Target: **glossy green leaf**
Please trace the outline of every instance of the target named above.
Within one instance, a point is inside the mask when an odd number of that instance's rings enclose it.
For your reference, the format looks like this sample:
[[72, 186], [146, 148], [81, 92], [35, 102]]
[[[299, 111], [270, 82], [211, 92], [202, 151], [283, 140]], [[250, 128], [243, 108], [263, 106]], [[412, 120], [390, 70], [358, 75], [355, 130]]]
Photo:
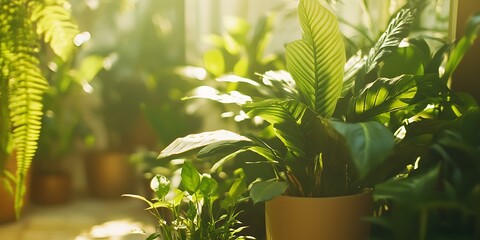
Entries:
[[331, 121], [331, 126], [344, 137], [350, 150], [351, 155], [354, 160], [355, 164], [359, 171], [360, 177], [365, 177], [374, 169], [382, 163], [393, 149], [394, 145], [394, 136], [386, 127], [377, 122], [347, 123]]
[[185, 161], [182, 167], [181, 173], [182, 183], [186, 190], [191, 194], [195, 193], [199, 188], [200, 182], [200, 174], [197, 170], [193, 165], [192, 163]]
[[353, 101], [351, 104], [349, 115], [349, 121], [362, 121], [370, 119], [381, 114], [400, 110], [408, 106], [417, 93], [417, 77], [410, 75], [402, 75], [392, 79], [380, 78], [366, 86]]
[[160, 153], [158, 157], [159, 159], [172, 158], [206, 146], [214, 143], [223, 142], [227, 141], [231, 143], [236, 141], [241, 142], [251, 142], [251, 140], [245, 137], [233, 132], [225, 130], [216, 130], [218, 131], [205, 132], [197, 134], [191, 134], [186, 136], [182, 138], [178, 138], [170, 144], [162, 151]]
[[273, 198], [281, 195], [286, 191], [288, 187], [287, 183], [274, 180], [270, 180], [268, 181], [262, 181], [254, 183], [250, 191], [250, 196], [254, 203], [257, 203], [267, 201], [273, 199]]
[[298, 6], [298, 13], [300, 22], [303, 32], [303, 38], [287, 45], [286, 52], [287, 69], [291, 74], [296, 83], [303, 101], [319, 115], [328, 118], [333, 114], [337, 100], [341, 92], [345, 61], [345, 50], [342, 36], [338, 28], [338, 23], [336, 17], [316, 0], [301, 0]]

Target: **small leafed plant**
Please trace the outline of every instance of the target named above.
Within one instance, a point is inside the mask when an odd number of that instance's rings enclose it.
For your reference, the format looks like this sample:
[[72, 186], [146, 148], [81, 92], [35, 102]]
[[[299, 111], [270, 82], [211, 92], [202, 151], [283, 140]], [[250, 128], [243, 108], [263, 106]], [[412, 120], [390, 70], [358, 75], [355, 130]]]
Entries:
[[159, 239], [170, 240], [205, 239], [217, 239], [221, 240], [238, 239], [256, 239], [252, 237], [239, 236], [239, 234], [245, 227], [236, 219], [240, 213], [237, 209], [237, 204], [246, 199], [243, 195], [247, 188], [246, 182], [243, 177], [243, 173], [236, 179], [228, 191], [223, 195], [218, 195], [218, 182], [208, 174], [200, 174], [191, 162], [185, 162], [181, 170], [181, 187], [177, 188], [173, 187], [169, 179], [162, 175], [156, 175], [151, 181], [150, 187], [155, 192], [155, 198], [151, 201], [141, 196], [126, 194], [124, 196], [140, 199], [146, 202], [150, 206], [146, 209], [157, 218], [158, 224], [156, 232], [149, 235], [147, 240]]

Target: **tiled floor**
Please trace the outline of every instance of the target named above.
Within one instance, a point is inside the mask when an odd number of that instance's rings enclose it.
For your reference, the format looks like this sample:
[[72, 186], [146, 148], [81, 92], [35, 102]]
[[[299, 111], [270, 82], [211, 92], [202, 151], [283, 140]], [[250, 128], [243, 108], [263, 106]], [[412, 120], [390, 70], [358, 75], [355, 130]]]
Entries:
[[142, 209], [145, 207], [144, 203], [138, 200], [125, 198], [112, 200], [102, 200], [90, 198], [83, 198], [72, 202], [66, 205], [50, 207], [31, 205], [26, 211], [22, 219], [16, 222], [0, 225], [0, 240], [92, 240], [96, 239], [115, 240], [130, 240], [145, 239], [147, 235], [141, 233], [144, 231], [151, 233], [154, 229], [154, 225], [155, 219], [147, 212]]

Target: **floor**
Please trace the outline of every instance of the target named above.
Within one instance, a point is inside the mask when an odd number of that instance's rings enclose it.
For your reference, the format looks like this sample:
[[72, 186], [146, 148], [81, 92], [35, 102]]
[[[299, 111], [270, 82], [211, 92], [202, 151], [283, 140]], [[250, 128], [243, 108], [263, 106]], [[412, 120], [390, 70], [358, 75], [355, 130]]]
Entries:
[[25, 211], [23, 218], [16, 222], [0, 225], [0, 240], [92, 240], [98, 239], [107, 240], [135, 240], [146, 239], [147, 236], [145, 232], [150, 233], [154, 231], [154, 225], [155, 219], [147, 212], [143, 210], [145, 206], [140, 200], [124, 198], [111, 200], [102, 200], [86, 197], [74, 201], [65, 205], [48, 207], [44, 206], [32, 205]]

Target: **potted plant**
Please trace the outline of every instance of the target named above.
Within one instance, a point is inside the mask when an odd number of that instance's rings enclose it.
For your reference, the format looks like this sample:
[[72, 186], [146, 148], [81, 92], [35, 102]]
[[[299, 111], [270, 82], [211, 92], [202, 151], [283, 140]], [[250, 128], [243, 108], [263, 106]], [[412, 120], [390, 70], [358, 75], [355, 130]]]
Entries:
[[[40, 47], [39, 41], [42, 40], [48, 46], [52, 48], [54, 53], [63, 58], [68, 55], [74, 46], [72, 40], [78, 31], [76, 27], [70, 20], [70, 13], [62, 5], [62, 1], [49, 3], [37, 1], [1, 1], [2, 9], [0, 13], [0, 35], [2, 39], [0, 46], [0, 64], [1, 68], [0, 79], [0, 93], [1, 103], [0, 120], [1, 124], [0, 131], [1, 140], [0, 165], [2, 187], [6, 187], [12, 195], [14, 204], [11, 208], [15, 210], [17, 219], [24, 204], [27, 178], [29, 167], [35, 154], [41, 127], [40, 121], [42, 114], [42, 96], [48, 85], [41, 71], [38, 54]], [[15, 154], [16, 168], [12, 169], [5, 168], [14, 150]], [[1, 197], [9, 202], [8, 197]]]
[[243, 195], [246, 191], [247, 187], [243, 174], [239, 172], [239, 176], [226, 193], [219, 193], [217, 180], [216, 180], [208, 174], [200, 174], [191, 162], [186, 161], [181, 168], [181, 187], [175, 188], [168, 178], [160, 174], [153, 177], [150, 184], [155, 196], [154, 200], [149, 200], [142, 196], [138, 195], [124, 194], [123, 196], [135, 198], [142, 200], [148, 204], [147, 210], [158, 220], [157, 225], [156, 232], [149, 235], [147, 239], [167, 239], [171, 240], [182, 239], [248, 239], [238, 234], [246, 227], [236, 219], [240, 213], [237, 209], [237, 204], [246, 199]]
[[[364, 192], [367, 188], [361, 180], [368, 170], [366, 162], [381, 161], [393, 146], [393, 134], [383, 126], [375, 122], [352, 124], [329, 120], [335, 111], [336, 103], [341, 94], [345, 56], [342, 36], [339, 31], [335, 16], [315, 0], [300, 1], [298, 10], [301, 24], [304, 31], [303, 39], [287, 45], [287, 67], [296, 83], [296, 88], [291, 88], [291, 84], [283, 84], [286, 98], [249, 102], [242, 107], [252, 116], [259, 116], [269, 122], [273, 128], [278, 142], [274, 145], [255, 137], [250, 139], [225, 130], [189, 136], [175, 141], [160, 154], [160, 158], [171, 157], [189, 150], [206, 146], [198, 153], [197, 157], [204, 157], [218, 153], [223, 149], [231, 152], [226, 157], [218, 162], [217, 166], [226, 160], [246, 150], [253, 151], [271, 163], [275, 174], [274, 179], [254, 183], [249, 193], [254, 202], [268, 201], [266, 206], [267, 238], [279, 239], [286, 238], [316, 239], [322, 235], [309, 236], [313, 231], [324, 235], [331, 239], [350, 239], [339, 235], [336, 237], [328, 234], [319, 224], [313, 227], [306, 223], [298, 225], [305, 228], [294, 231], [275, 233], [272, 229], [279, 227], [285, 229], [285, 219], [289, 219], [289, 224], [301, 221], [293, 216], [273, 216], [271, 209], [281, 202], [296, 200], [304, 201], [300, 205], [316, 200], [327, 200], [320, 197], [329, 197], [333, 203], [342, 202], [342, 198], [359, 198], [355, 201], [365, 203], [355, 211], [345, 212], [347, 218], [337, 221], [330, 219], [330, 222], [341, 223], [353, 222], [354, 226], [348, 226], [355, 239], [368, 237], [368, 224], [361, 223], [360, 218], [369, 214], [371, 192]], [[305, 212], [300, 212], [288, 202], [298, 218], [304, 218], [310, 212], [312, 217], [321, 216], [317, 207]], [[355, 139], [359, 143], [353, 146], [347, 139]], [[272, 211], [279, 214], [286, 211], [276, 209]], [[310, 219], [305, 222], [314, 223], [318, 220]], [[274, 198], [283, 194], [295, 197], [284, 196]], [[342, 215], [337, 210], [337, 216]]]
[[[286, 50], [287, 69], [290, 73], [276, 79], [270, 77], [271, 87], [280, 86], [286, 97], [267, 99], [251, 98], [246, 102], [237, 101], [249, 116], [260, 116], [268, 122], [268, 130], [273, 130], [274, 138], [264, 139], [266, 130], [255, 136], [243, 136], [224, 130], [190, 135], [176, 140], [161, 152], [159, 158], [171, 158], [200, 149], [196, 156], [200, 158], [221, 157], [212, 170], [217, 170], [227, 161], [246, 151], [255, 152], [259, 157], [272, 165], [274, 178], [254, 182], [249, 192], [254, 202], [266, 201], [267, 238], [280, 239], [317, 239], [321, 236], [301, 235], [311, 233], [328, 234], [331, 229], [360, 229], [348, 237], [346, 231], [333, 233], [338, 235], [323, 235], [328, 239], [368, 239], [368, 224], [359, 220], [369, 214], [368, 188], [402, 172], [407, 165], [413, 163], [423, 152], [417, 150], [413, 142], [404, 141], [400, 131], [413, 121], [422, 121], [433, 106], [440, 106], [444, 114], [454, 117], [468, 109], [461, 105], [462, 100], [449, 91], [447, 81], [458, 63], [461, 54], [448, 59], [446, 71], [443, 75], [439, 70], [449, 46], [441, 48], [432, 56], [424, 39], [405, 40], [414, 18], [413, 10], [401, 9], [391, 20], [386, 30], [367, 54], [351, 57], [345, 66], [343, 40], [338, 30], [335, 17], [315, 0], [300, 1], [298, 10], [304, 38], [287, 45]], [[366, 202], [365, 206], [347, 212], [359, 214], [338, 221], [327, 219], [336, 227], [326, 224], [310, 224], [321, 221], [312, 220], [299, 226], [300, 231], [275, 231], [276, 226], [283, 230], [288, 226], [305, 218], [305, 213], [299, 214], [298, 208], [293, 208], [290, 199], [305, 197], [304, 201], [329, 200], [337, 204], [349, 198], [359, 197], [353, 202]], [[285, 202], [296, 216], [281, 217], [283, 210], [270, 210]], [[409, 136], [421, 135], [422, 130], [408, 128]], [[309, 208], [308, 212], [315, 216], [326, 215], [322, 210], [316, 211]], [[430, 126], [423, 131], [435, 131], [438, 126]], [[342, 222], [355, 224], [348, 227], [339, 227]], [[337, 217], [343, 214], [338, 210], [334, 210]], [[401, 47], [401, 42], [408, 43], [407, 47]], [[466, 48], [459, 47], [461, 52]]]

